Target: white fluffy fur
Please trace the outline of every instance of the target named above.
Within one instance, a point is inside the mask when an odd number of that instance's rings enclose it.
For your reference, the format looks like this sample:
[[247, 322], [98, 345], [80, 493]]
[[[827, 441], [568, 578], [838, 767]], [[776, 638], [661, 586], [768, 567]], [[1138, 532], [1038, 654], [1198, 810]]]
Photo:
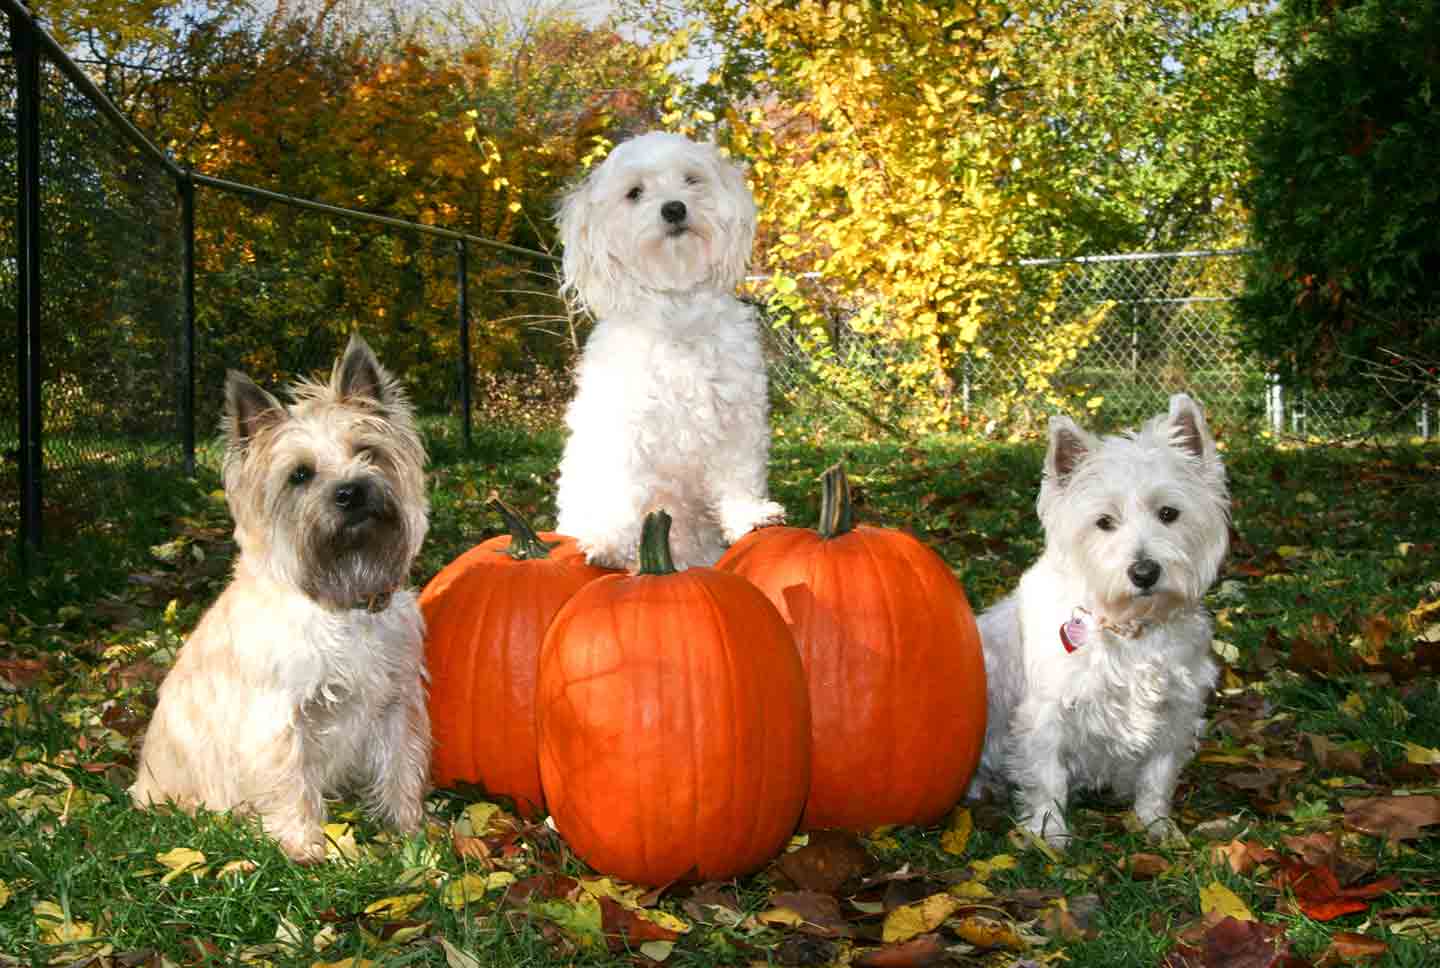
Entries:
[[[1047, 538], [1041, 558], [1023, 575], [1016, 591], [983, 614], [979, 620], [989, 685], [989, 722], [982, 764], [971, 795], [1003, 779], [1014, 785], [1020, 822], [1053, 845], [1063, 846], [1069, 837], [1063, 811], [1072, 789], [1108, 788], [1133, 799], [1135, 814], [1157, 840], [1175, 835], [1170, 806], [1180, 771], [1190, 761], [1219, 669], [1211, 656], [1212, 625], [1201, 600], [1217, 575], [1228, 546], [1229, 505], [1225, 471], [1199, 405], [1182, 393], [1171, 397], [1169, 410], [1132, 434], [1096, 438], [1063, 417], [1053, 419], [1037, 509]], [[1059, 630], [1077, 607], [1124, 632], [1093, 628], [1086, 642], [1071, 654], [1061, 645]], [[1132, 566], [1144, 560], [1159, 566], [1158, 580], [1147, 590], [1131, 579]]]
[[650, 133], [623, 143], [562, 201], [559, 220], [564, 249], [564, 289], [578, 296], [597, 319], [577, 369], [577, 392], [565, 417], [570, 433], [560, 466], [557, 530], [575, 537], [591, 562], [630, 569], [637, 564], [639, 535], [644, 513], [661, 506], [672, 515], [671, 545], [677, 567], [714, 564], [727, 545], [755, 527], [783, 521], [783, 508], [768, 499], [766, 469], [769, 445], [767, 385], [756, 314], [732, 294], [748, 264], [756, 223], [756, 208], [739, 170], [711, 147], [672, 134]]

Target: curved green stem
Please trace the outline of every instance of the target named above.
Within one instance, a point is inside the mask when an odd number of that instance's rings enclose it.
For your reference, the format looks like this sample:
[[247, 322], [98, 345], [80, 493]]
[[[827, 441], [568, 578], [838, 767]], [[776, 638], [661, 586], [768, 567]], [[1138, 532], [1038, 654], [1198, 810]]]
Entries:
[[643, 524], [639, 552], [639, 575], [664, 575], [676, 573], [669, 542], [669, 535], [672, 518], [664, 509], [658, 509], [647, 514]]
[[511, 537], [511, 541], [506, 553], [515, 560], [535, 560], [548, 558], [550, 549], [554, 544], [544, 542], [520, 513], [496, 496], [487, 501], [487, 507], [497, 513], [502, 519]]
[[825, 471], [822, 477], [822, 491], [818, 530], [822, 538], [831, 539], [850, 532], [854, 526], [854, 514], [849, 483], [841, 463], [837, 463]]

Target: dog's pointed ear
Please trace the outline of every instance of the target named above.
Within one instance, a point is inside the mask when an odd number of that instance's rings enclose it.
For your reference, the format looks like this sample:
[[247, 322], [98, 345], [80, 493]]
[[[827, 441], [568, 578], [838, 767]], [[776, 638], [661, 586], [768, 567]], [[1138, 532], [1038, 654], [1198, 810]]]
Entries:
[[336, 363], [332, 373], [331, 388], [338, 400], [344, 401], [359, 398], [372, 401], [384, 409], [392, 405], [395, 392], [393, 380], [381, 365], [366, 341], [357, 333], [352, 333], [343, 356]]
[[1076, 468], [1096, 445], [1097, 440], [1084, 431], [1069, 417], [1057, 416], [1051, 418], [1049, 426], [1049, 441], [1045, 464], [1045, 477], [1059, 486], [1064, 486]]
[[286, 412], [284, 406], [273, 396], [259, 386], [245, 374], [232, 369], [227, 374], [225, 386], [225, 428], [227, 437], [232, 447], [243, 448], [259, 430], [284, 420]]
[[1201, 407], [1194, 399], [1184, 393], [1176, 393], [1170, 399], [1168, 420], [1171, 430], [1171, 441], [1186, 454], [1205, 461], [1213, 460], [1217, 454], [1216, 445], [1210, 433]]

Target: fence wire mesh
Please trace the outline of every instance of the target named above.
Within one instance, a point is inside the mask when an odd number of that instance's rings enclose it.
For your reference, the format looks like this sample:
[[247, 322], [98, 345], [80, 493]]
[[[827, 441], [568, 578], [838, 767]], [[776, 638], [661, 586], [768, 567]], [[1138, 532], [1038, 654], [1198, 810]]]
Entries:
[[[1360, 392], [1290, 392], [1268, 380], [1264, 366], [1242, 349], [1238, 303], [1250, 254], [1242, 249], [1164, 253], [1134, 253], [1070, 259], [1029, 260], [1016, 267], [1017, 288], [982, 325], [977, 341], [964, 352], [949, 387], [950, 409], [967, 426], [993, 429], [1038, 422], [1060, 410], [1078, 410], [1087, 425], [1103, 431], [1132, 426], [1165, 409], [1170, 395], [1183, 390], [1202, 402], [1212, 421], [1252, 430], [1330, 436], [1368, 427], [1367, 395]], [[854, 312], [838, 299], [828, 316], [822, 354], [816, 355], [815, 343], [778, 324], [771, 335], [771, 380], [781, 404], [829, 412], [837, 422], [860, 417], [886, 430], [904, 426], [914, 417], [919, 401], [895, 378], [901, 364], [913, 358], [914, 348], [881, 332], [859, 332], [850, 324]], [[1028, 376], [1034, 359], [1052, 350], [1056, 331], [1076, 321], [1090, 321], [1086, 337], [1067, 350], [1064, 361], [1037, 388]]]
[[[15, 48], [0, 58], [0, 312], [18, 320], [21, 198], [40, 198], [38, 318], [26, 323], [39, 341], [40, 455], [41, 521], [32, 524], [22, 493], [22, 359], [26, 335], [0, 341], [0, 546], [45, 535], [67, 539], [122, 535], [135, 487], [155, 487], [156, 471], [178, 477], [194, 438], [203, 458], [217, 438], [226, 370], [239, 368], [273, 391], [303, 376], [326, 373], [350, 331], [359, 330], [408, 389], [422, 416], [457, 417], [477, 386], [472, 374], [564, 359], [569, 356], [568, 323], [548, 255], [444, 230], [317, 204], [204, 176], [189, 177], [118, 119], [116, 108], [75, 79], [78, 71], [50, 46], [40, 56], [38, 191], [28, 195], [19, 173], [20, 101], [25, 94]], [[187, 358], [185, 189], [194, 184], [194, 355]], [[467, 333], [472, 378], [462, 378], [462, 331]], [[456, 433], [459, 420], [436, 421], [437, 433]], [[13, 29], [27, 29], [12, 11]]]
[[[179, 466], [181, 453], [177, 422], [181, 248], [177, 197], [172, 178], [140, 156], [49, 63], [41, 62], [41, 188], [44, 210], [40, 257], [43, 348], [40, 363], [45, 520], [50, 527], [61, 530], [103, 526], [108, 509], [122, 505], [145, 469]], [[17, 141], [15, 106], [17, 88], [14, 61], [0, 64], [0, 210], [0, 244], [10, 256], [0, 262], [0, 316], [16, 319]], [[15, 344], [9, 340], [0, 367], [0, 426], [7, 473], [0, 477], [0, 536], [13, 537], [19, 520], [17, 484], [19, 387]]]

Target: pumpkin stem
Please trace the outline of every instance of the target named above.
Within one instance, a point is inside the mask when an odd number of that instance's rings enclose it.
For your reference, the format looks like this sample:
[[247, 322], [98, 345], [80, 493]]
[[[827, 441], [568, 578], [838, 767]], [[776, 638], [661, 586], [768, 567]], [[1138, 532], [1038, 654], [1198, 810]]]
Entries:
[[644, 520], [639, 550], [639, 575], [664, 575], [676, 573], [669, 542], [669, 535], [672, 518], [664, 509], [656, 509], [648, 514]]
[[825, 471], [822, 477], [822, 491], [818, 530], [822, 538], [831, 539], [850, 532], [854, 526], [854, 514], [849, 483], [841, 463], [837, 463]]
[[496, 496], [487, 501], [487, 507], [497, 513], [502, 519], [511, 537], [511, 542], [505, 553], [515, 560], [533, 560], [549, 558], [550, 549], [555, 543], [544, 542], [520, 513]]

